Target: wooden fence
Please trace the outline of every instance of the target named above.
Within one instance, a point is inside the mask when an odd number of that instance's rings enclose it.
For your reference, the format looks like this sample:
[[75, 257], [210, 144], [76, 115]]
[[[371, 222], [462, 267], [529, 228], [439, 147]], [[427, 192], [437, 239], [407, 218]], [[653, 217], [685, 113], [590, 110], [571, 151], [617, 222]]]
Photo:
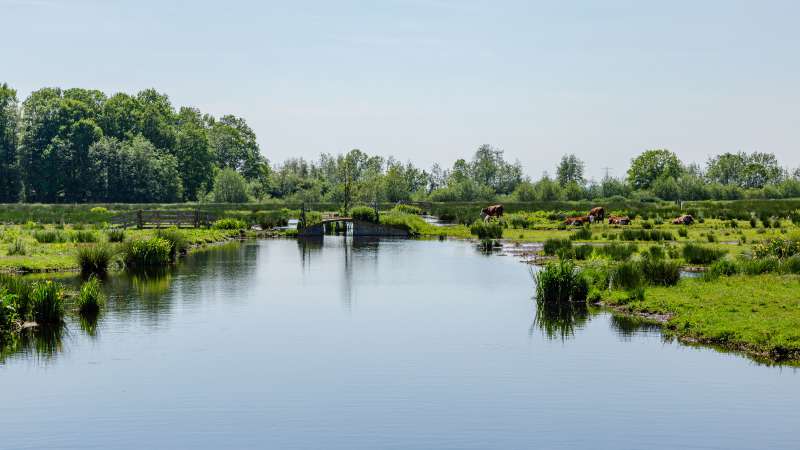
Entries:
[[145, 228], [165, 228], [174, 226], [179, 228], [184, 227], [192, 227], [196, 228], [212, 224], [215, 220], [215, 216], [206, 212], [194, 210], [137, 210], [124, 213], [114, 216], [111, 220], [112, 226], [123, 228], [134, 227], [142, 229]]

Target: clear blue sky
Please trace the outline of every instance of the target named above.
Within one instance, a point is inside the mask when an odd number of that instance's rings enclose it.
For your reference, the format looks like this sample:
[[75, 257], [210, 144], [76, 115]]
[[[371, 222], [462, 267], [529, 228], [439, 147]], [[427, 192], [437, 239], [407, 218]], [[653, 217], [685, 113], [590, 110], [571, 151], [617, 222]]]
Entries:
[[97, 88], [109, 93], [153, 87], [168, 94], [176, 105], [194, 106], [216, 115], [231, 113], [244, 117], [256, 131], [263, 153], [274, 162], [293, 156], [315, 157], [321, 152], [340, 152], [355, 148], [428, 166], [436, 161], [449, 165], [457, 157], [469, 157], [478, 145], [488, 143], [504, 149], [509, 159], [519, 159], [532, 177], [553, 169], [562, 153], [574, 153], [587, 162], [588, 175], [598, 177], [607, 165], [614, 175], [622, 175], [632, 157], [644, 149], [667, 147], [687, 161], [704, 162], [710, 154], [738, 150], [775, 152], [785, 166], [800, 166], [800, 1], [686, 1], [654, 2], [605, 0], [588, 2], [413, 0], [349, 1], [306, 1], [0, 0], [1, 38], [0, 79], [14, 86], [23, 98], [42, 86]]

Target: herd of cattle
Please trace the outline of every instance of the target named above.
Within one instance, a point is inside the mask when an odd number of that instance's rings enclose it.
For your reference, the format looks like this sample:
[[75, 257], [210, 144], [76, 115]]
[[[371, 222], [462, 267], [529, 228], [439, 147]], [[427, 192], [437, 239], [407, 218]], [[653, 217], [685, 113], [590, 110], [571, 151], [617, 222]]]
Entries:
[[[605, 209], [602, 207], [593, 207], [586, 216], [579, 216], [569, 217], [565, 219], [564, 224], [570, 226], [580, 226], [597, 222], [602, 222], [606, 217]], [[481, 216], [486, 222], [493, 218], [500, 218], [503, 214], [503, 205], [502, 204], [492, 205], [482, 209]], [[628, 216], [620, 216], [608, 215], [608, 224], [617, 225], [630, 225], [632, 221]], [[681, 215], [673, 220], [672, 223], [678, 225], [689, 225], [695, 222], [692, 215]]]

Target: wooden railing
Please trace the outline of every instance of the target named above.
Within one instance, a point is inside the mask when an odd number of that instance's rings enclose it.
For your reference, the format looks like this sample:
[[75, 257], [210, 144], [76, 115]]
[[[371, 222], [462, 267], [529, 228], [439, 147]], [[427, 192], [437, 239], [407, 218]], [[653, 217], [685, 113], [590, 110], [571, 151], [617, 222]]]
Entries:
[[112, 226], [123, 228], [134, 227], [142, 229], [145, 228], [165, 228], [174, 226], [179, 228], [184, 227], [192, 227], [196, 228], [209, 225], [214, 222], [215, 216], [206, 212], [194, 210], [137, 210], [118, 214], [111, 219]]

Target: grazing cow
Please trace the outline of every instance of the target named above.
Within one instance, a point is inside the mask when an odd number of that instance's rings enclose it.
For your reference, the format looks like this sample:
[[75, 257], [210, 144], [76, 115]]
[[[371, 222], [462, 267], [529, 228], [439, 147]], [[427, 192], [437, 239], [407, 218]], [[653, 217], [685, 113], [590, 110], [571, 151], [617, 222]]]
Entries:
[[608, 222], [609, 224], [618, 225], [628, 225], [631, 223], [631, 219], [627, 216], [615, 216], [611, 215], [613, 216], [609, 216]]
[[485, 220], [483, 221], [488, 221], [489, 219], [494, 217], [499, 218], [503, 216], [503, 209], [504, 209], [502, 204], [498, 204], [496, 205], [492, 205], [485, 208], [481, 210], [481, 217]]
[[593, 207], [589, 212], [588, 216], [590, 220], [590, 222], [600, 221], [604, 220], [605, 216], [605, 211], [603, 207]]
[[564, 224], [569, 226], [570, 225], [581, 226], [585, 223], [589, 223], [591, 221], [590, 220], [589, 216], [577, 216], [573, 217], [568, 217], [564, 222]]
[[693, 216], [689, 215], [682, 215], [674, 219], [672, 223], [678, 225], [691, 225], [694, 221], [694, 220]]

